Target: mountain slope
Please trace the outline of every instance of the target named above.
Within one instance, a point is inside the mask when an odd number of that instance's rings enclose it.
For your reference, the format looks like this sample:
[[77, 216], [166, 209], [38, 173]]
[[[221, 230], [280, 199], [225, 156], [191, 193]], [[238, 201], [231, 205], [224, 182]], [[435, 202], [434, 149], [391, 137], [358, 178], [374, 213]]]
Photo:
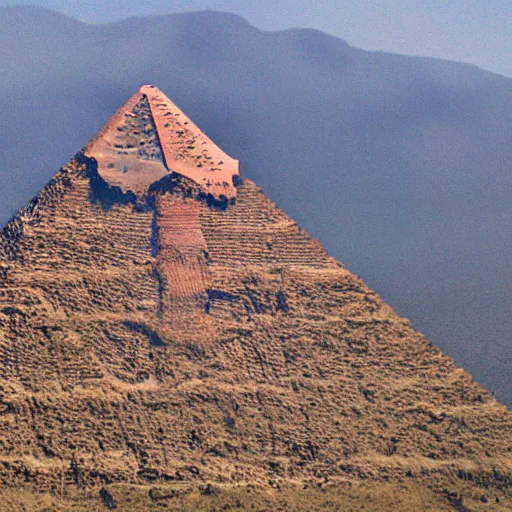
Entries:
[[[41, 193], [6, 226], [0, 239], [0, 360], [2, 379], [0, 386], [0, 476], [5, 496], [29, 506], [31, 493], [50, 494], [81, 511], [122, 502], [125, 510], [145, 510], [163, 503], [181, 510], [180, 500], [221, 493], [223, 500], [254, 488], [258, 499], [289, 509], [305, 485], [321, 488], [340, 503], [369, 508], [378, 495], [390, 504], [400, 482], [410, 482], [410, 490], [399, 494], [411, 510], [440, 510], [487, 501], [483, 510], [505, 510], [512, 505], [511, 482], [512, 414], [398, 315], [279, 209], [249, 180], [240, 180], [236, 165], [226, 194], [202, 177], [220, 176], [225, 171], [204, 165], [186, 176], [198, 155], [177, 140], [187, 132], [190, 146], [202, 141], [203, 158], [222, 151], [154, 87], [142, 87], [94, 140], [54, 177]], [[308, 499], [319, 510], [334, 510], [336, 506], [313, 492]], [[348, 498], [353, 487], [365, 486], [367, 498]], [[175, 121], [165, 126], [157, 121], [159, 115]], [[160, 142], [176, 137], [174, 148]]]
[[324, 243], [329, 252], [349, 265], [396, 308], [507, 403], [511, 403], [510, 333], [512, 329], [509, 255], [512, 250], [509, 223], [512, 205], [509, 162], [511, 158], [512, 81], [463, 64], [361, 51], [337, 39], [311, 30], [292, 30], [274, 33], [260, 32], [236, 16], [211, 12], [131, 20], [108, 26], [88, 26], [45, 10], [10, 9], [0, 11], [0, 106], [4, 120], [0, 142], [2, 206], [4, 221], [44, 185], [55, 169], [88, 140], [140, 83], [151, 81], [167, 91], [224, 148], [242, 162], [244, 175], [258, 182], [283, 209]]

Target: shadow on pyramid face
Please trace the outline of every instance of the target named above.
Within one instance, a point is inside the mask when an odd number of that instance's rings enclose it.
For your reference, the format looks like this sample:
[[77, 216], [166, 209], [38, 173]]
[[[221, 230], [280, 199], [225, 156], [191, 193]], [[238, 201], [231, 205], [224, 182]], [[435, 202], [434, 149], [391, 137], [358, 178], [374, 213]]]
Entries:
[[[121, 186], [109, 184], [98, 172], [98, 164], [95, 159], [86, 157], [82, 155], [76, 156], [77, 160], [84, 162], [87, 167], [86, 175], [90, 180], [90, 188], [89, 199], [92, 204], [100, 204], [104, 211], [109, 211], [116, 205], [124, 205], [131, 204], [148, 209], [153, 209], [155, 194], [180, 194], [184, 197], [194, 198], [205, 203], [211, 208], [225, 210], [229, 204], [234, 204], [235, 198], [229, 198], [224, 195], [215, 196], [205, 192], [192, 181], [176, 173], [172, 173], [151, 184], [144, 194], [136, 194], [130, 190], [124, 191]], [[237, 186], [241, 184], [242, 180], [236, 179]]]
[[97, 170], [97, 162], [87, 157], [87, 169], [86, 173], [90, 181], [89, 201], [93, 204], [99, 203], [104, 210], [107, 211], [111, 210], [116, 205], [136, 204], [137, 198], [134, 192], [130, 190], [124, 192], [120, 186], [110, 185], [100, 176]]

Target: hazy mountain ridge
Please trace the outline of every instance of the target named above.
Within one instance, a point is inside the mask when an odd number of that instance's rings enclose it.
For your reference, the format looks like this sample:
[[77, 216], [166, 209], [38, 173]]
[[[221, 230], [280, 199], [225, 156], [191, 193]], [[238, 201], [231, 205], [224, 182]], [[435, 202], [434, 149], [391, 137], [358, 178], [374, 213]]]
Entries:
[[163, 89], [218, 143], [242, 162], [242, 174], [256, 180], [272, 198], [398, 309], [502, 399], [511, 401], [510, 359], [511, 305], [510, 232], [511, 186], [512, 81], [469, 65], [360, 50], [317, 31], [296, 29], [280, 32], [261, 32], [237, 16], [211, 12], [136, 19], [105, 26], [88, 25], [42, 9], [0, 9], [0, 89], [4, 124], [0, 141], [2, 205], [0, 213], [5, 221], [46, 183], [50, 175], [84, 144], [141, 82], [151, 82]]

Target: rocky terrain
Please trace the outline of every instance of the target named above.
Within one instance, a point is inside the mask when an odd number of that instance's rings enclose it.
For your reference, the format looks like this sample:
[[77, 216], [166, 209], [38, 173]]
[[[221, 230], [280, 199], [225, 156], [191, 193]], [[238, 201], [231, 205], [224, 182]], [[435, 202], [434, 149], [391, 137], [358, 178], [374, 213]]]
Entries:
[[[512, 509], [512, 414], [413, 328], [270, 201], [252, 181], [240, 178], [237, 162], [226, 155], [154, 87], [143, 86], [100, 133], [4, 228], [0, 243], [0, 493], [7, 510], [300, 510], [369, 510], [504, 511]], [[168, 127], [160, 121], [168, 111], [174, 115]]]

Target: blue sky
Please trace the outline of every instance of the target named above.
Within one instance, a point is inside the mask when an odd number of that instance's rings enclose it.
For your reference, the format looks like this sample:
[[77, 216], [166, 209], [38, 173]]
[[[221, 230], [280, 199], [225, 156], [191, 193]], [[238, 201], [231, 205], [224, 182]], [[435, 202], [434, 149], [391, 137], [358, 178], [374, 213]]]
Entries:
[[37, 0], [18, 2], [0, 0], [0, 6], [16, 3], [34, 4], [48, 7], [84, 21], [97, 23], [113, 21], [132, 16], [140, 16], [205, 9], [226, 11], [241, 15], [258, 28], [271, 30], [293, 27], [313, 27], [345, 39], [352, 45], [371, 50], [383, 50], [412, 55], [429, 56], [472, 63], [491, 71], [512, 77], [512, 0], [453, 0], [449, 2], [438, 0], [360, 0], [356, 2], [349, 0], [262, 0], [255, 2], [244, 0], [94, 0], [86, 2], [79, 0]]

